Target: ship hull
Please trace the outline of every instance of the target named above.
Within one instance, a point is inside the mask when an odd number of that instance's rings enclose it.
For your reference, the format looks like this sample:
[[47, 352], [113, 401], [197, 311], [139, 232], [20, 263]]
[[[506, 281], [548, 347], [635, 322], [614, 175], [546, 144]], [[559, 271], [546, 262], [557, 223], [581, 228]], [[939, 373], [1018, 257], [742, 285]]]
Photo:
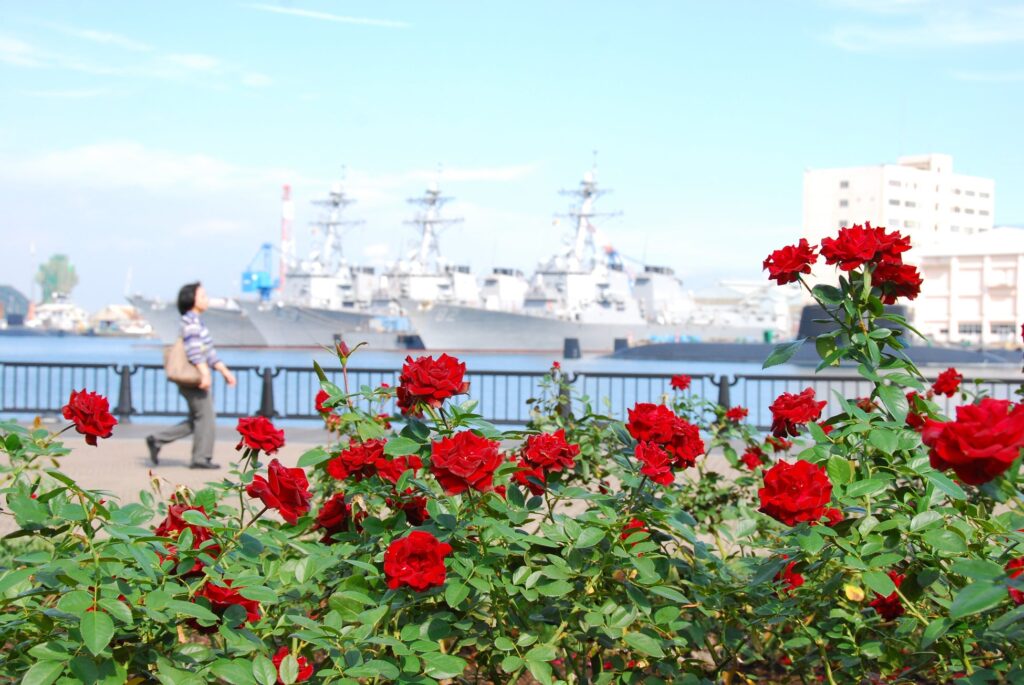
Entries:
[[[255, 347], [266, 346], [266, 342], [243, 310], [212, 307], [202, 314], [202, 320], [209, 330], [216, 347]], [[153, 328], [154, 336], [168, 345], [179, 337], [181, 315], [173, 305], [138, 296], [128, 297], [130, 302]]]
[[522, 313], [494, 311], [455, 305], [436, 304], [422, 310], [410, 303], [404, 303], [408, 317], [426, 349], [504, 352], [537, 352], [562, 353], [567, 338], [577, 339], [582, 353], [602, 354], [614, 351], [618, 340], [630, 345], [653, 340], [667, 342], [685, 339], [745, 341], [763, 339], [763, 329], [755, 326], [727, 327], [695, 324], [665, 325], [584, 323]]
[[379, 316], [369, 312], [334, 310], [293, 305], [262, 307], [255, 303], [243, 303], [242, 307], [269, 347], [317, 347], [334, 344], [336, 339], [341, 339], [351, 346], [364, 341], [371, 350], [392, 350], [404, 347], [398, 332], [373, 330], [369, 328], [370, 322]]

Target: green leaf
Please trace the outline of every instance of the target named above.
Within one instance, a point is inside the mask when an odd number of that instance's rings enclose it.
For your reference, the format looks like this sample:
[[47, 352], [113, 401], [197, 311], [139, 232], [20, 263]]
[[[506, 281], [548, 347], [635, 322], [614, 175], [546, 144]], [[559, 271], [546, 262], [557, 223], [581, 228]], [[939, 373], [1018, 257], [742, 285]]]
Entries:
[[109, 615], [100, 611], [86, 612], [80, 622], [80, 630], [84, 644], [92, 654], [99, 655], [108, 645], [114, 634], [114, 624]]
[[389, 439], [384, 448], [384, 453], [390, 456], [401, 456], [415, 454], [422, 445], [410, 439], [399, 436]]
[[448, 655], [437, 653], [426, 653], [421, 656], [425, 664], [424, 669], [425, 674], [437, 679], [441, 679], [454, 678], [463, 674], [466, 667], [466, 661], [459, 657], [452, 655]]
[[873, 446], [885, 454], [890, 456], [896, 450], [898, 442], [898, 436], [895, 432], [883, 429], [877, 428], [868, 433], [868, 442]]
[[331, 459], [332, 455], [321, 447], [316, 447], [302, 454], [297, 463], [298, 467], [308, 467], [315, 466]]
[[806, 338], [802, 338], [795, 341], [778, 345], [772, 351], [763, 364], [762, 368], [765, 369], [785, 363], [796, 353], [806, 340]]
[[314, 360], [313, 363], [314, 370], [321, 384], [327, 383], [329, 382], [326, 375], [317, 361]]
[[593, 527], [589, 527], [584, 529], [573, 545], [578, 549], [583, 549], [592, 547], [600, 542], [605, 536], [605, 532], [599, 528]]
[[494, 647], [502, 651], [513, 651], [515, 648], [515, 644], [507, 637], [502, 636], [494, 639]]
[[984, 582], [977, 582], [964, 587], [955, 597], [950, 607], [949, 613], [951, 619], [958, 619], [988, 610], [1007, 599], [1008, 595], [1004, 585]]
[[176, 612], [199, 619], [212, 622], [219, 621], [218, 616], [208, 609], [196, 603], [177, 600], [169, 600], [165, 603], [167, 608]]
[[831, 481], [836, 484], [846, 484], [852, 481], [854, 474], [854, 468], [850, 461], [842, 457], [834, 456], [829, 458], [826, 466], [826, 470]]
[[931, 471], [924, 474], [925, 478], [935, 485], [934, 486], [945, 493], [951, 498], [957, 500], [966, 500], [967, 496], [963, 489], [943, 474], [936, 471]]
[[920, 645], [920, 649], [925, 649], [932, 644], [938, 639], [944, 635], [951, 625], [949, 619], [941, 618], [930, 622], [923, 632]]
[[649, 656], [660, 658], [665, 656], [663, 649], [657, 640], [646, 634], [637, 632], [626, 633], [623, 639], [634, 651]]
[[451, 607], [455, 608], [469, 596], [470, 592], [470, 588], [466, 585], [456, 580], [449, 580], [446, 586], [444, 594], [446, 603]]
[[252, 673], [258, 683], [262, 685], [276, 685], [278, 677], [277, 670], [271, 660], [263, 655], [257, 655], [253, 658], [252, 667]]
[[946, 529], [930, 530], [922, 535], [923, 540], [936, 550], [951, 554], [961, 554], [967, 550], [967, 545], [963, 538], [952, 530]]
[[131, 608], [125, 603], [117, 599], [111, 598], [99, 599], [99, 605], [110, 614], [119, 621], [125, 624], [132, 625], [133, 623]]
[[818, 300], [827, 304], [836, 305], [840, 304], [843, 300], [843, 295], [841, 290], [835, 286], [822, 284], [813, 287], [812, 294]]
[[886, 489], [890, 479], [876, 478], [863, 480], [854, 482], [846, 488], [846, 497], [855, 498], [871, 495]]
[[893, 385], [884, 384], [878, 387], [877, 393], [890, 413], [899, 424], [904, 424], [909, 409], [909, 405], [903, 388]]
[[939, 512], [932, 510], [927, 510], [914, 516], [910, 523], [910, 532], [916, 532], [928, 528], [943, 521], [944, 517]]
[[232, 685], [250, 685], [256, 682], [252, 673], [252, 666], [249, 660], [242, 659], [238, 659], [233, 661], [219, 660], [211, 666], [211, 670], [216, 676]]
[[890, 577], [885, 573], [878, 571], [867, 571], [862, 574], [862, 580], [869, 589], [886, 598], [896, 590], [896, 586]]
[[801, 534], [795, 536], [797, 544], [809, 555], [814, 556], [824, 547], [824, 539], [817, 531], [811, 530], [809, 532]]
[[53, 661], [40, 661], [34, 665], [25, 673], [20, 682], [24, 685], [49, 685], [57, 680], [64, 669], [64, 663]]
[[960, 575], [976, 580], [985, 580], [992, 581], [1001, 578], [1004, 574], [1004, 569], [998, 564], [990, 561], [978, 559], [962, 559], [955, 562], [952, 567], [952, 571]]
[[529, 661], [551, 662], [557, 658], [557, 652], [554, 646], [549, 644], [536, 645], [523, 656]]
[[399, 668], [390, 662], [379, 659], [373, 659], [361, 664], [349, 668], [345, 670], [345, 675], [356, 678], [374, 678], [378, 677], [390, 681], [397, 679], [400, 674]]
[[181, 518], [188, 523], [201, 527], [208, 528], [212, 525], [208, 517], [198, 510], [192, 509], [183, 512]]
[[574, 589], [573, 585], [563, 580], [558, 580], [537, 587], [537, 591], [542, 595], [549, 597], [560, 597], [566, 595]]

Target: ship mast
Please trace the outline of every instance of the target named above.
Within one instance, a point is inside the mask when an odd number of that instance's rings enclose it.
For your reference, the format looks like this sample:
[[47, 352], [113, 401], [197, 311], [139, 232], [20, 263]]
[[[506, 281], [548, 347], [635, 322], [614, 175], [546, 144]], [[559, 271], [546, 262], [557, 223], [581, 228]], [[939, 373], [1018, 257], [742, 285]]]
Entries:
[[292, 223], [294, 219], [294, 207], [291, 197], [291, 184], [283, 184], [282, 189], [281, 226], [281, 243], [279, 259], [279, 287], [283, 289], [286, 279], [286, 272], [295, 267], [295, 245], [292, 235]]
[[410, 261], [426, 271], [440, 271], [441, 257], [438, 240], [438, 235], [443, 228], [453, 224], [462, 222], [463, 218], [442, 218], [440, 214], [442, 206], [450, 202], [453, 198], [442, 196], [438, 184], [435, 180], [428, 186], [423, 197], [409, 198], [408, 203], [421, 206], [414, 219], [405, 222], [418, 226], [420, 230], [420, 243], [418, 248], [410, 257]]
[[594, 211], [594, 204], [597, 198], [610, 192], [610, 190], [597, 188], [596, 166], [585, 173], [578, 188], [561, 190], [561, 195], [578, 197], [580, 201], [578, 205], [573, 207], [565, 217], [574, 219], [576, 224], [576, 232], [571, 244], [564, 254], [569, 268], [575, 270], [583, 269], [588, 270], [593, 268], [597, 251], [594, 238], [600, 232], [592, 222], [593, 218], [617, 216], [622, 212], [608, 213], [598, 213]]
[[311, 254], [310, 261], [321, 266], [326, 273], [335, 274], [341, 269], [343, 261], [341, 242], [341, 235], [344, 228], [365, 223], [360, 220], [342, 220], [341, 216], [345, 208], [356, 201], [345, 194], [342, 183], [338, 182], [332, 185], [328, 197], [321, 200], [313, 200], [312, 204], [326, 208], [322, 219], [309, 223], [323, 233], [323, 239], [320, 250]]

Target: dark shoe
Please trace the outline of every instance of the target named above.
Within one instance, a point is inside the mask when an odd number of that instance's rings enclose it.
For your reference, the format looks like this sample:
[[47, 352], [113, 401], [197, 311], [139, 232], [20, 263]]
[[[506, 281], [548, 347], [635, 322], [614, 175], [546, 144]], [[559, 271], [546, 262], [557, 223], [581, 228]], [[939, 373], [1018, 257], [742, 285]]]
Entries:
[[155, 437], [151, 436], [146, 436], [146, 442], [149, 452], [149, 458], [152, 464], [155, 466], [159, 464], [158, 458], [160, 447], [156, 445]]
[[221, 465], [211, 462], [206, 462], [204, 463], [194, 463], [190, 465], [190, 469], [197, 469], [216, 470], [221, 468]]

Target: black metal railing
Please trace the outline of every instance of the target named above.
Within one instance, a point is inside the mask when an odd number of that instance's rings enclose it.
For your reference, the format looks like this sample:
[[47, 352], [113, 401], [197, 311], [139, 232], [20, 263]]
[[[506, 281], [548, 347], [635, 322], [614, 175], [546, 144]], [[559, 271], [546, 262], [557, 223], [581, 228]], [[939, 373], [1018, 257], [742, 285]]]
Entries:
[[[136, 417], [160, 417], [183, 416], [187, 407], [176, 386], [167, 380], [160, 365], [137, 365], [13, 362], [0, 362], [0, 410], [3, 414], [57, 415], [72, 391], [85, 388], [109, 397], [112, 410], [124, 422]], [[741, 405], [749, 409], [749, 423], [763, 429], [771, 424], [770, 405], [779, 394], [813, 388], [818, 398], [828, 400], [825, 416], [842, 411], [835, 394], [851, 399], [869, 395], [872, 384], [857, 376], [827, 375], [728, 375], [693, 374], [688, 394], [724, 407]], [[233, 368], [238, 384], [232, 389], [215, 373], [213, 395], [217, 414], [226, 417], [261, 415], [283, 419], [318, 419], [314, 404], [320, 383], [313, 369], [305, 367], [275, 367], [241, 366]], [[622, 419], [637, 402], [658, 402], [675, 392], [670, 385], [672, 374], [584, 372], [571, 374], [575, 410], [579, 410], [585, 400], [597, 412]], [[542, 397], [545, 371], [470, 371], [466, 377], [470, 384], [470, 396], [478, 402], [478, 412], [496, 424], [523, 425], [531, 418], [527, 399]], [[349, 391], [397, 384], [397, 369], [348, 369]], [[964, 385], [977, 388], [998, 399], [1015, 399], [1020, 379], [967, 380]], [[338, 386], [344, 385], [342, 369], [324, 369], [329, 379]], [[959, 398], [936, 400], [950, 415]], [[393, 399], [378, 410], [391, 413], [395, 411]], [[368, 400], [360, 400], [364, 409], [370, 409]]]

